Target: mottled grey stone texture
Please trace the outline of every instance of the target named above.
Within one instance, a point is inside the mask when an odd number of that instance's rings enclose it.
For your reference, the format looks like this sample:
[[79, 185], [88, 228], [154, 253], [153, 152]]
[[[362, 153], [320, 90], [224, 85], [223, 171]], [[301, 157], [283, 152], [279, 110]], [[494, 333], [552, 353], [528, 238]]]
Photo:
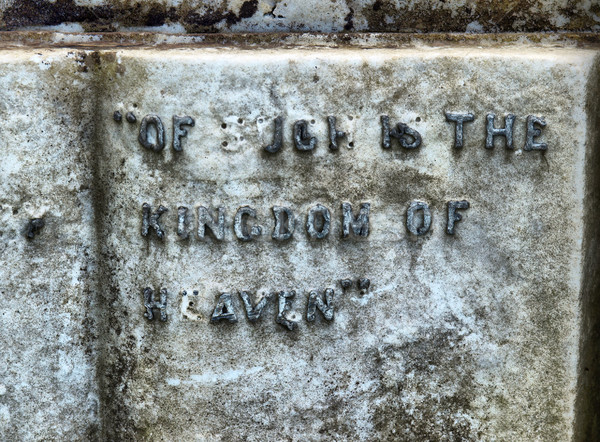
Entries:
[[0, 25], [4, 30], [43, 27], [74, 31], [111, 31], [144, 30], [181, 33], [216, 32], [412, 32], [474, 32], [600, 31], [600, 5], [594, 1], [540, 0], [495, 1], [487, 0], [466, 1], [460, 0], [333, 0], [151, 0], [145, 1], [123, 0], [4, 0], [0, 5], [1, 18]]
[[[192, 44], [183, 37], [164, 47], [114, 47], [93, 35], [78, 37], [88, 48], [5, 48], [0, 51], [0, 141], [0, 292], [3, 332], [0, 336], [0, 439], [7, 440], [572, 440], [594, 440], [598, 435], [598, 249], [599, 49], [578, 39], [540, 42], [484, 39], [459, 44], [360, 36], [335, 45], [320, 37], [298, 37], [283, 49], [254, 41], [251, 51], [233, 40]], [[256, 323], [248, 320], [238, 292], [265, 293], [296, 290], [287, 319], [298, 323], [292, 332], [279, 321], [277, 294], [269, 300]], [[416, 149], [403, 149], [394, 138], [390, 149], [382, 148], [382, 114], [419, 132], [423, 143]], [[485, 149], [485, 115], [494, 112], [499, 127], [508, 113], [516, 115], [513, 151], [497, 140], [494, 149]], [[361, 203], [370, 203], [369, 237], [342, 237], [342, 202], [351, 202], [356, 215]], [[197, 207], [225, 207], [224, 239], [198, 238]], [[414, 200], [430, 204], [432, 229], [418, 238], [406, 229], [406, 210]], [[145, 116], [156, 114], [163, 121], [166, 140], [163, 150], [142, 147], [138, 133]], [[334, 289], [335, 315], [330, 322], [317, 309], [314, 321], [306, 321], [309, 292]], [[306, 234], [307, 213], [318, 203], [330, 209], [331, 231], [323, 240]], [[286, 241], [273, 240], [273, 206], [291, 207], [296, 220], [294, 236]], [[232, 224], [236, 211], [245, 205], [256, 209], [256, 238], [241, 242]], [[524, 151], [527, 115], [543, 116], [547, 124], [537, 141], [549, 144], [547, 151]], [[166, 322], [156, 307], [152, 321], [145, 317], [144, 288], [167, 289]], [[473, 112], [475, 121], [465, 124], [463, 148], [454, 148], [454, 125], [447, 122], [444, 112]], [[315, 150], [301, 153], [293, 144], [293, 125], [302, 119], [317, 142]], [[469, 200], [454, 235], [447, 235], [446, 209], [449, 200]], [[174, 115], [194, 117], [179, 153], [172, 148]], [[143, 236], [143, 204], [169, 209], [157, 219], [165, 235], [160, 239], [148, 217], [148, 236]], [[236, 321], [210, 321], [222, 293], [230, 293]], [[283, 117], [283, 144], [279, 153], [267, 153], [276, 117]], [[346, 133], [333, 153], [329, 148], [327, 116], [336, 116], [337, 129]], [[188, 207], [187, 239], [178, 234], [178, 207]], [[48, 34], [45, 41], [61, 41], [65, 34]]]
[[[94, 215], [91, 166], [94, 104], [88, 93], [91, 85], [89, 75], [78, 72], [74, 52], [62, 51], [41, 55], [31, 51], [1, 51], [0, 56], [0, 77], [3, 85], [0, 92], [2, 155], [0, 162], [0, 284], [0, 440], [93, 439], [99, 428], [99, 399], [95, 375], [98, 339], [94, 317], [96, 295], [91, 275], [95, 264]], [[44, 219], [44, 227], [34, 232], [33, 239], [27, 236], [31, 219]]]

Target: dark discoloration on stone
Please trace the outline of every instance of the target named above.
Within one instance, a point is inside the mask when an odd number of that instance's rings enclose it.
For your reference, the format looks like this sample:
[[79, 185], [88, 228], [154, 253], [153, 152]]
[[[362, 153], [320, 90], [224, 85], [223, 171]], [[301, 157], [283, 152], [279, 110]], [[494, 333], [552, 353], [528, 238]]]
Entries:
[[[533, 32], [562, 30], [569, 31], [577, 31], [590, 30], [599, 24], [595, 17], [597, 6], [590, 6], [587, 10], [572, 4], [556, 4], [544, 7], [545, 2], [533, 0], [522, 0], [507, 2], [478, 1], [467, 4], [455, 4], [451, 2], [437, 2], [429, 1], [400, 3], [390, 0], [376, 0], [371, 4], [367, 4], [361, 10], [361, 14], [368, 20], [368, 30], [374, 32], [469, 32]], [[565, 18], [563, 24], [557, 24], [557, 15]]]
[[344, 26], [344, 30], [347, 31], [352, 31], [354, 28], [354, 24], [353, 20], [354, 14], [354, 9], [352, 8], [350, 8], [350, 12], [348, 14], [345, 18], [346, 23]]
[[211, 8], [205, 11], [190, 9], [185, 3], [179, 7], [167, 6], [163, 2], [153, 1], [148, 2], [140, 1], [131, 3], [107, 0], [104, 5], [88, 6], [79, 5], [73, 0], [59, 0], [52, 2], [41, 0], [25, 0], [16, 2], [4, 10], [2, 30], [12, 30], [24, 27], [41, 26], [51, 26], [72, 22], [81, 24], [88, 31], [115, 31], [115, 23], [127, 27], [157, 27], [169, 23], [182, 23], [189, 32], [216, 32], [215, 25], [223, 21], [230, 26], [253, 16], [257, 10], [258, 0], [251, 0], [243, 3], [237, 14], [225, 7]]
[[158, 2], [135, 2], [134, 4], [120, 5], [116, 2], [108, 2], [99, 6], [80, 6], [73, 0], [59, 0], [52, 2], [41, 0], [24, 0], [15, 3], [4, 10], [3, 15], [3, 30], [11, 30], [24, 27], [41, 26], [51, 26], [69, 22], [80, 23], [86, 30], [95, 31], [115, 31], [113, 23], [118, 22], [131, 26], [160, 26], [164, 24], [166, 19], [171, 17], [166, 7]]
[[[306, 18], [312, 12], [302, 11], [302, 6], [297, 6], [292, 14], [286, 4], [276, 0], [270, 13], [263, 10], [260, 16], [258, 0], [245, 1], [238, 9], [238, 3], [225, 0], [202, 3], [194, 7], [189, 2], [173, 3], [174, 2], [106, 0], [101, 5], [89, 6], [78, 5], [74, 0], [19, 0], [4, 9], [1, 25], [2, 30], [13, 30], [25, 27], [54, 26], [63, 23], [79, 23], [88, 31], [115, 31], [122, 27], [157, 27], [167, 24], [180, 23], [188, 33], [227, 31], [235, 25], [236, 31], [243, 30], [264, 32], [270, 30], [331, 32], [337, 30], [369, 32], [497, 32], [582, 31], [598, 30], [599, 25], [600, 6], [593, 3], [589, 5], [558, 2], [544, 2], [540, 0], [521, 0], [510, 2], [496, 2], [481, 0], [465, 5], [461, 2], [445, 1], [396, 2], [391, 0], [346, 0], [331, 5], [332, 18], [340, 11], [344, 11], [340, 17], [318, 24], [322, 10], [314, 11], [314, 21]], [[290, 14], [274, 16], [274, 12], [281, 3]]]
[[225, 22], [228, 27], [238, 23], [244, 19], [252, 17], [257, 10], [258, 0], [251, 0], [243, 3], [238, 14], [224, 8], [218, 9], [208, 9], [208, 11], [201, 13], [194, 11], [184, 13], [179, 19], [189, 32], [217, 32], [215, 25], [221, 22]]
[[[479, 435], [473, 430], [467, 417], [470, 413], [470, 403], [473, 398], [472, 388], [474, 380], [471, 371], [471, 356], [465, 351], [464, 338], [454, 329], [441, 329], [437, 330], [422, 330], [417, 340], [398, 345], [387, 345], [371, 351], [373, 367], [379, 378], [378, 394], [382, 399], [375, 414], [374, 425], [381, 440], [412, 440], [416, 441], [437, 440], [477, 440]], [[414, 395], [421, 398], [417, 401], [411, 399]]]

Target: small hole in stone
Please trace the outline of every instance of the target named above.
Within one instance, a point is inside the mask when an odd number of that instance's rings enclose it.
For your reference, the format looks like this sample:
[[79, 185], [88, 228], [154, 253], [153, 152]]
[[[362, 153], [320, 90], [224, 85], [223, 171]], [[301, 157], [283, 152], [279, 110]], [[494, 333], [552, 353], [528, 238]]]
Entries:
[[353, 116], [348, 116], [349, 121], [350, 120], [353, 120]]
[[228, 143], [227, 141], [223, 141], [222, 144], [223, 147], [225, 147], [229, 144]]
[[240, 141], [243, 141], [244, 139], [243, 135], [242, 137], [241, 135], [239, 138]]
[[420, 117], [416, 117], [416, 122], [420, 122], [421, 120], [421, 118]]
[[258, 123], [261, 124], [263, 123], [263, 119], [261, 117], [259, 120], [258, 118]]
[[354, 147], [354, 142], [349, 142], [349, 147]]
[[238, 118], [238, 120], [237, 120], [239, 124], [243, 124], [243, 120], [244, 121], [242, 118]]
[[310, 122], [311, 124], [315, 124], [315, 120], [313, 118]]
[[189, 302], [189, 305], [190, 307], [194, 305], [194, 303], [193, 302]]
[[224, 130], [225, 129], [227, 128], [227, 124], [226, 123], [222, 123], [221, 126]]
[[139, 107], [138, 106], [137, 103], [134, 103], [133, 106], [135, 108]]
[[14, 208], [12, 211], [13, 215], [17, 215], [19, 211], [19, 210], [18, 208]]

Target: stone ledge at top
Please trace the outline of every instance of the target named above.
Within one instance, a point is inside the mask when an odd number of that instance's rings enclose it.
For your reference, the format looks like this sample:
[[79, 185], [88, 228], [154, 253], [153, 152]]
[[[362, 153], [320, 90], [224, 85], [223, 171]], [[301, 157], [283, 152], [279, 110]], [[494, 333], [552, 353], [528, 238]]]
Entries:
[[240, 32], [459, 32], [482, 33], [511, 32], [566, 32], [600, 31], [600, 3], [592, 1], [537, 0], [499, 1], [480, 0], [468, 2], [460, 0], [411, 0], [403, 2], [392, 0], [341, 0], [333, 1], [311, 0], [152, 0], [144, 1], [122, 0], [3, 0], [0, 4], [0, 30], [39, 29], [78, 32], [147, 31], [169, 33]]

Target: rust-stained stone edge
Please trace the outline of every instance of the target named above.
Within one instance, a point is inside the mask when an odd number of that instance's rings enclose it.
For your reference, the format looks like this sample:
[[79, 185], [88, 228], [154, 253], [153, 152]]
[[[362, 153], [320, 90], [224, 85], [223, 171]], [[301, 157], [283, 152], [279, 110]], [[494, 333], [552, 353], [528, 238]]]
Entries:
[[199, 34], [164, 34], [148, 32], [122, 33], [67, 33], [47, 31], [0, 31], [0, 48], [4, 49], [30, 47], [35, 48], [60, 47], [84, 49], [142, 48], [146, 47], [159, 48], [228, 46], [240, 49], [273, 48], [289, 48], [303, 46], [334, 48], [338, 47], [375, 48], [393, 48], [404, 47], [462, 45], [468, 46], [501, 47], [522, 46], [591, 48], [600, 47], [600, 33], [585, 32], [577, 33], [508, 33], [486, 34], [450, 33], [432, 33], [428, 34], [408, 33], [403, 34], [393, 33], [273, 33]]

